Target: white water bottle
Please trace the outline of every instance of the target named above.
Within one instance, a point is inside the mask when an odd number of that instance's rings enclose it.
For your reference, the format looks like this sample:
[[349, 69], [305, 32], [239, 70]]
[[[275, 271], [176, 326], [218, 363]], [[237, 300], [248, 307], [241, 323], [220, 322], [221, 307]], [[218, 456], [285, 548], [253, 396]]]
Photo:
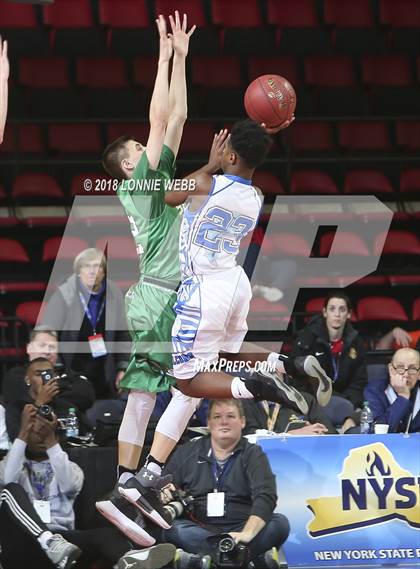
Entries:
[[79, 436], [79, 421], [76, 412], [75, 408], [71, 407], [73, 408], [69, 408], [69, 410], [66, 422], [66, 434], [67, 438], [71, 437], [75, 437]]
[[373, 432], [373, 424], [374, 422], [373, 418], [373, 414], [369, 406], [368, 401], [364, 401], [361, 413], [360, 420], [360, 434], [369, 434]]

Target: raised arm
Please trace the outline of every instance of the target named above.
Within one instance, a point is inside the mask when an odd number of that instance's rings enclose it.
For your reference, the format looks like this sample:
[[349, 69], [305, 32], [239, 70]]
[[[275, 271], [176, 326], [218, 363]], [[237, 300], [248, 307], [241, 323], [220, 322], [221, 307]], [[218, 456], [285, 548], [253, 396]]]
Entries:
[[150, 130], [146, 148], [146, 153], [149, 163], [150, 168], [154, 170], [158, 167], [164, 141], [166, 129], [168, 124], [169, 110], [169, 84], [168, 80], [169, 64], [172, 54], [172, 41], [168, 36], [166, 26], [166, 22], [163, 16], [160, 14], [156, 22], [160, 38], [159, 57], [157, 73], [149, 110]]
[[1, 37], [0, 38], [0, 144], [3, 142], [4, 132], [7, 114], [8, 104], [8, 84], [9, 72], [8, 49], [8, 45], [7, 41], [2, 42]]
[[182, 25], [180, 19], [179, 13], [176, 9], [175, 16], [169, 15], [172, 32], [171, 36], [174, 53], [172, 72], [169, 93], [169, 113], [168, 126], [165, 138], [165, 143], [173, 152], [176, 158], [179, 148], [184, 124], [187, 118], [187, 91], [186, 82], [185, 63], [188, 52], [189, 41], [196, 28], [195, 24], [187, 33], [187, 14], [183, 15]]

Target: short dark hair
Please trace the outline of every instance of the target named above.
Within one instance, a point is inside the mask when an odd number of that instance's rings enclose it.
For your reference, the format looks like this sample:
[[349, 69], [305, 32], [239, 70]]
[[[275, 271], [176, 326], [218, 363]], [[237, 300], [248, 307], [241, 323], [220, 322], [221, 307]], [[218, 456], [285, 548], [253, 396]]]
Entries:
[[213, 408], [217, 405], [223, 404], [228, 405], [234, 406], [238, 411], [240, 417], [244, 417], [245, 415], [244, 409], [241, 400], [237, 399], [212, 399], [214, 400], [210, 400], [208, 408], [207, 417], [208, 419], [209, 417], [210, 419]]
[[344, 300], [347, 306], [349, 313], [352, 309], [352, 305], [349, 296], [344, 293], [340, 291], [333, 291], [328, 294], [324, 301], [324, 308], [326, 308], [328, 304], [328, 303], [332, 298], [336, 298]]
[[249, 168], [255, 168], [264, 161], [272, 144], [272, 138], [258, 123], [249, 119], [247, 119], [235, 123], [232, 128], [229, 139], [229, 143], [235, 153], [236, 152]]
[[29, 343], [35, 340], [38, 334], [44, 333], [49, 335], [55, 339], [58, 340], [58, 334], [56, 330], [52, 329], [47, 325], [39, 325], [35, 327], [34, 327], [30, 333], [29, 336]]
[[26, 369], [29, 370], [29, 369], [33, 364], [38, 363], [45, 362], [49, 364], [51, 367], [51, 363], [47, 358], [43, 357], [37, 357], [29, 362]]
[[102, 156], [102, 164], [106, 172], [113, 178], [121, 180], [127, 178], [121, 166], [121, 160], [125, 158], [126, 148], [126, 143], [131, 140], [135, 140], [134, 136], [126, 135], [122, 135], [108, 145], [105, 149]]

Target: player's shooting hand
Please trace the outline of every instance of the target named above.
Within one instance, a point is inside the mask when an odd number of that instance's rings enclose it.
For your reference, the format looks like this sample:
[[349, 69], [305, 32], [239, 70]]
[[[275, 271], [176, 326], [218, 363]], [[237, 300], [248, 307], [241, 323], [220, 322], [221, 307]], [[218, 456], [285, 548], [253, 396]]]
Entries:
[[294, 114], [291, 119], [284, 122], [280, 125], [276, 127], [267, 127], [265, 123], [261, 123], [261, 125], [265, 130], [268, 134], [275, 134], [280, 131], [285, 129], [291, 125], [295, 119], [295, 118]]
[[163, 15], [159, 15], [158, 19], [156, 21], [160, 39], [159, 60], [160, 63], [169, 62], [172, 55], [172, 41], [167, 32], [166, 21]]
[[3, 80], [7, 80], [9, 76], [10, 67], [8, 57], [8, 43], [5, 39], [3, 42], [0, 35], [0, 78]]
[[177, 9], [175, 12], [175, 17], [171, 15], [169, 17], [172, 33], [173, 34], [168, 34], [172, 41], [173, 49], [176, 54], [185, 57], [188, 53], [189, 41], [196, 28], [195, 24], [187, 33], [187, 16], [184, 12], [183, 17], [182, 24], [181, 26], [180, 16]]
[[221, 160], [224, 148], [229, 135], [228, 130], [226, 129], [222, 129], [217, 133], [215, 134], [209, 156], [208, 165], [212, 171], [217, 172], [221, 167]]

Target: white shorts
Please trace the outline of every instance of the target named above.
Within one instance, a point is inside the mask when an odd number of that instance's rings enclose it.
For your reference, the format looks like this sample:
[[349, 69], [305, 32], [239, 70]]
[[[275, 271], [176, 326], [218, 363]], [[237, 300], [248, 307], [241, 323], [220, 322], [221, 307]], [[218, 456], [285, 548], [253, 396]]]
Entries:
[[252, 295], [250, 284], [248, 278], [242, 268], [238, 266], [228, 270], [204, 275], [196, 275], [187, 279], [181, 284], [174, 309], [177, 315], [172, 329], [173, 363], [174, 376], [178, 379], [191, 379], [206, 365], [214, 364], [218, 361], [220, 351], [238, 353], [248, 329], [246, 320]]

